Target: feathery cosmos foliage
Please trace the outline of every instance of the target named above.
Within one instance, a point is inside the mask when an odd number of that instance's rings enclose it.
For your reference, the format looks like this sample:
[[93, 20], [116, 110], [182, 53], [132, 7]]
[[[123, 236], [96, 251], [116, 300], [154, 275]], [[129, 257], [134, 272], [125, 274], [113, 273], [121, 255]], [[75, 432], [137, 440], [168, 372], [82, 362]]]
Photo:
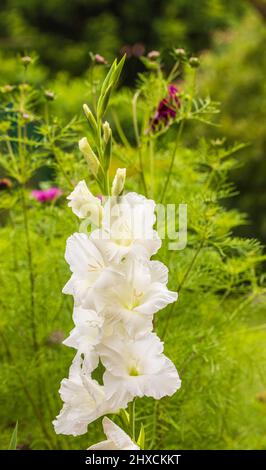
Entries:
[[[65, 406], [56, 422], [57, 432], [86, 433], [87, 425], [98, 417], [112, 413], [112, 423], [104, 416], [103, 424], [107, 442], [95, 446], [122, 448], [261, 448], [264, 441], [265, 339], [264, 319], [265, 303], [265, 281], [261, 266], [265, 259], [258, 241], [234, 237], [234, 228], [246, 222], [244, 215], [226, 208], [226, 199], [234, 195], [234, 189], [228, 181], [228, 173], [238, 165], [239, 143], [229, 149], [219, 140], [207, 142], [199, 137], [188, 147], [195, 120], [210, 125], [218, 106], [208, 97], [198, 98], [196, 86], [197, 64], [179, 50], [174, 52], [174, 66], [167, 77], [159, 56], [146, 61], [147, 71], [140, 76], [135, 90], [111, 90], [107, 80], [103, 86], [98, 71], [87, 85], [90, 108], [85, 107], [89, 131], [78, 147], [76, 143], [85, 132], [84, 119], [74, 119], [65, 124], [57, 115], [56, 102], [32, 85], [30, 73], [33, 64], [26, 66], [23, 82], [1, 87], [0, 162], [4, 180], [0, 196], [2, 223], [0, 231], [1, 273], [1, 320], [0, 327], [1, 367], [0, 371], [1, 415], [1, 447], [8, 448], [15, 423], [19, 422], [17, 445], [23, 448], [46, 448], [81, 449], [102, 441], [101, 419], [90, 425], [88, 434], [75, 437], [55, 433], [51, 423], [61, 406], [57, 393], [60, 381], [66, 376], [76, 349], [76, 355], [67, 379], [62, 382], [61, 393]], [[168, 249], [174, 239], [167, 230], [161, 245], [154, 231], [154, 201], [188, 205], [187, 246], [179, 251]], [[38, 190], [59, 189], [63, 195], [40, 202], [30, 194], [37, 187], [36, 177], [43, 180]], [[170, 107], [169, 118], [154, 126], [150, 126], [161, 102]], [[148, 211], [148, 237], [139, 237], [143, 212]], [[174, 83], [178, 91], [178, 104], [168, 99], [169, 85]], [[160, 398], [175, 391], [179, 383], [173, 363], [177, 366], [182, 382], [181, 389], [170, 397]], [[66, 259], [72, 273], [69, 280], [69, 269], [63, 258], [66, 240], [69, 234], [66, 251]], [[74, 312], [71, 297], [59, 293], [66, 282], [64, 290], [74, 296]], [[171, 233], [179, 227], [172, 220]], [[88, 215], [93, 229], [88, 232]], [[128, 404], [130, 409], [116, 412]], [[110, 125], [104, 122], [105, 113]], [[155, 227], [161, 235], [162, 227]], [[66, 207], [65, 196], [71, 209]]]

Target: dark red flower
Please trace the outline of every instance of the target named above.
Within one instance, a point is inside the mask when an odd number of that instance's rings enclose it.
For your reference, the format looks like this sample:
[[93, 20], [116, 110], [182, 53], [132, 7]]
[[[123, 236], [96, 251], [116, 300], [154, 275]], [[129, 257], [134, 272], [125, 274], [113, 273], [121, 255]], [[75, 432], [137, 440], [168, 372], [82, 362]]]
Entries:
[[165, 126], [169, 124], [171, 120], [175, 119], [177, 112], [180, 107], [180, 103], [179, 90], [175, 85], [171, 84], [168, 87], [168, 93], [167, 97], [160, 101], [154, 116], [151, 120], [151, 129], [154, 131], [158, 129], [158, 127]]

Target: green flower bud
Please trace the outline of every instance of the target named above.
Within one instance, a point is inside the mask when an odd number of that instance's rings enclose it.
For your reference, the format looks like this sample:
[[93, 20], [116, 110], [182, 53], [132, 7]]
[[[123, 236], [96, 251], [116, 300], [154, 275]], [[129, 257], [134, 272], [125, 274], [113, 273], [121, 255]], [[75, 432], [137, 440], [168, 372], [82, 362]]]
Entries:
[[45, 90], [44, 93], [44, 95], [48, 102], [49, 101], [53, 101], [55, 99], [55, 95], [52, 91], [48, 90]]
[[21, 61], [24, 66], [26, 67], [31, 64], [32, 60], [30, 56], [23, 56], [22, 58], [21, 56]]
[[181, 59], [186, 57], [186, 53], [185, 49], [181, 48], [176, 48], [178, 49], [174, 49], [174, 53], [176, 57], [177, 58]]
[[97, 135], [98, 130], [97, 129], [97, 124], [92, 112], [91, 111], [87, 104], [83, 104], [83, 110], [86, 117], [93, 133]]
[[112, 187], [111, 192], [112, 196], [119, 196], [122, 192], [124, 188], [126, 176], [126, 168], [121, 168], [123, 169], [118, 168], [114, 179], [112, 185]]
[[109, 124], [106, 120], [103, 125], [103, 134], [104, 142], [106, 143], [108, 142], [110, 137], [111, 137], [112, 132]]
[[189, 63], [192, 68], [198, 68], [200, 64], [200, 62], [198, 58], [196, 57], [192, 57], [189, 59]]
[[87, 138], [85, 137], [79, 141], [79, 148], [81, 152], [84, 156], [93, 175], [96, 177], [99, 169], [100, 164], [98, 159], [88, 142]]

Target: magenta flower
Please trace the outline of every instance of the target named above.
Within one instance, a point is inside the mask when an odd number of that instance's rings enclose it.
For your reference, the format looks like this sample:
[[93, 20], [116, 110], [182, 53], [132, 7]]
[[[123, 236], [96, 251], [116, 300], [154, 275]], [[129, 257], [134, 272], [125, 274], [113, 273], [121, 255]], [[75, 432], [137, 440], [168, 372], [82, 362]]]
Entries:
[[55, 187], [50, 187], [52, 188], [37, 190], [32, 190], [31, 195], [32, 193], [33, 198], [42, 203], [49, 201], [51, 201], [57, 199], [60, 195], [61, 197], [62, 192], [59, 188]]
[[151, 128], [153, 131], [158, 129], [158, 127], [165, 126], [169, 124], [171, 120], [175, 119], [177, 111], [180, 107], [180, 103], [179, 92], [178, 88], [175, 85], [171, 84], [168, 87], [168, 93], [167, 97], [160, 101], [154, 116], [151, 120]]

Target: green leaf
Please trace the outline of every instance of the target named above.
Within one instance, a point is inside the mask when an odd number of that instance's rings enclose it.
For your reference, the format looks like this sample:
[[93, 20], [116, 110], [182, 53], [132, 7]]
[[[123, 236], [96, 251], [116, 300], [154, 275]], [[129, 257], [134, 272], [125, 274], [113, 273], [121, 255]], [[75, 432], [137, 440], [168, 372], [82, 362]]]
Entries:
[[130, 424], [130, 418], [129, 414], [125, 409], [121, 409], [119, 412], [120, 415], [122, 419], [125, 426], [128, 427]]
[[16, 425], [13, 431], [9, 445], [8, 450], [16, 450], [17, 444], [17, 436], [18, 426], [18, 422], [16, 422]]
[[101, 95], [98, 102], [97, 111], [97, 115], [98, 119], [101, 119], [104, 115], [107, 109], [112, 89], [112, 84], [110, 84], [107, 89], [104, 95]]
[[108, 87], [111, 82], [111, 78], [117, 66], [117, 59], [115, 59], [104, 81], [101, 89], [101, 93], [100, 98], [106, 93]]
[[140, 448], [140, 449], [144, 450], [145, 446], [145, 431], [143, 423], [141, 423], [141, 427], [137, 442], [137, 444]]
[[112, 77], [112, 79], [113, 86], [114, 88], [117, 84], [121, 74], [124, 64], [126, 58], [126, 54], [124, 54], [124, 55], [116, 67]]

